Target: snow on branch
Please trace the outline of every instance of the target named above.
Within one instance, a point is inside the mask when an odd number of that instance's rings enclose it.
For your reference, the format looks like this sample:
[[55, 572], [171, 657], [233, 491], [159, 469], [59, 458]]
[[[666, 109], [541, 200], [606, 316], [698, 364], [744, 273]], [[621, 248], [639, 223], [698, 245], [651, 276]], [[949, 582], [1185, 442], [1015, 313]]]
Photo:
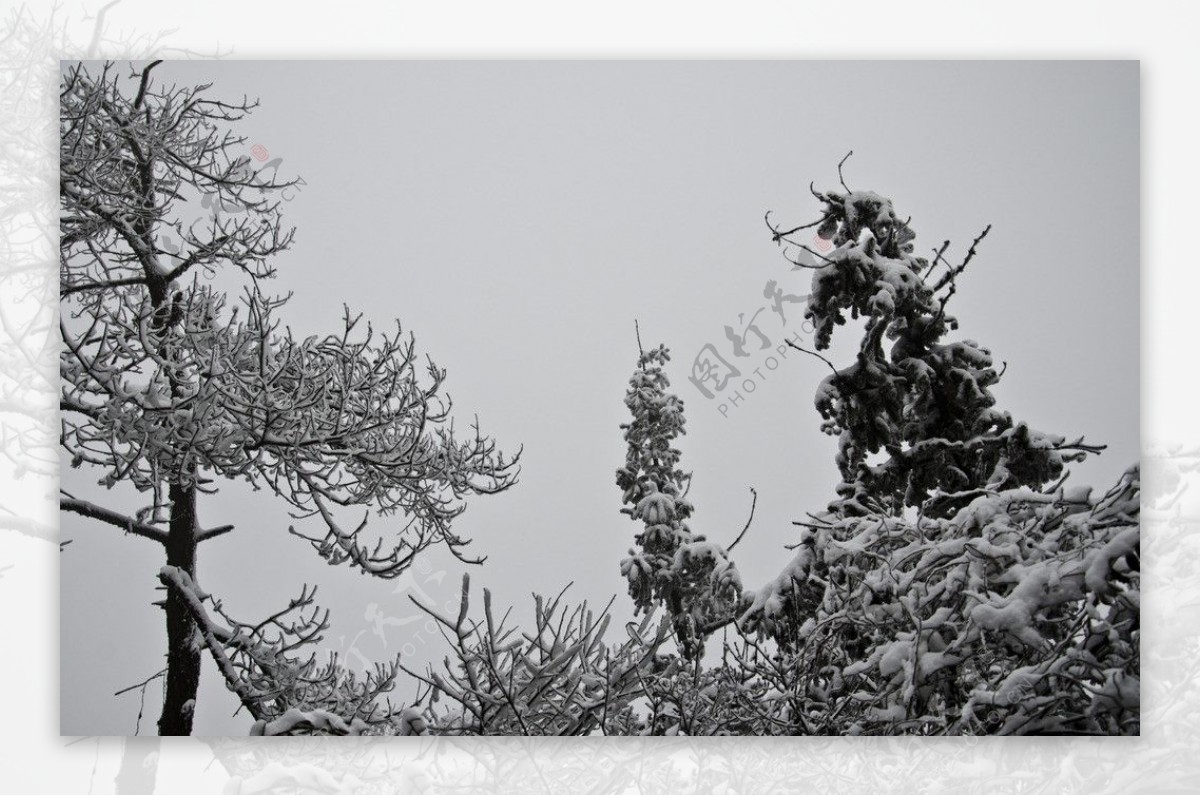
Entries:
[[[943, 258], [948, 242], [935, 251], [933, 262], [914, 253], [916, 234], [907, 219], [901, 220], [890, 200], [870, 191], [813, 192], [824, 207], [818, 233], [835, 245], [814, 272], [806, 317], [815, 327], [815, 352], [832, 370], [819, 387], [814, 401], [826, 432], [839, 438], [838, 464], [843, 480], [831, 509], [843, 514], [898, 513], [915, 506], [928, 515], [950, 512], [964, 504], [954, 497], [982, 488], [1000, 490], [1024, 485], [1038, 487], [1063, 475], [1064, 465], [1103, 448], [1037, 431], [996, 408], [991, 388], [1001, 380], [990, 351], [971, 340], [946, 340], [959, 322], [944, 311], [957, 286], [955, 281], [973, 261], [990, 225], [972, 243], [960, 265], [949, 265]], [[847, 317], [866, 319], [856, 361], [840, 369], [818, 353], [830, 346], [834, 328], [847, 322]], [[937, 278], [932, 273], [941, 264], [947, 270]], [[787, 236], [774, 227], [777, 241]]]
[[[1139, 726], [1140, 474], [1135, 465], [1099, 500], [1087, 488], [1067, 487], [1064, 466], [1104, 447], [1037, 431], [997, 408], [990, 389], [1000, 378], [989, 351], [971, 340], [946, 340], [959, 323], [943, 310], [987, 231], [977, 237], [959, 266], [944, 263], [948, 243], [936, 250], [934, 264], [913, 254], [915, 234], [883, 196], [850, 190], [815, 194], [825, 207], [819, 233], [836, 245], [815, 271], [807, 315], [817, 329], [816, 351], [828, 349], [832, 330], [850, 316], [867, 320], [855, 361], [823, 379], [815, 401], [828, 433], [838, 436], [839, 499], [804, 523], [793, 559], [774, 579], [744, 597], [735, 627], [742, 646], [727, 644], [723, 666], [709, 674], [709, 688], [738, 709], [717, 709], [668, 689], [679, 731], [710, 731], [721, 721], [737, 720], [755, 731], [830, 734], [1137, 734]], [[932, 282], [926, 281], [940, 264], [947, 270]]]
[[[515, 482], [517, 456], [507, 456], [476, 424], [456, 430], [442, 386], [446, 372], [417, 354], [413, 337], [399, 328], [381, 332], [347, 309], [340, 330], [299, 340], [279, 319], [287, 298], [267, 296], [261, 282], [273, 275], [272, 258], [290, 246], [292, 233], [282, 228], [280, 193], [295, 183], [278, 177], [275, 165], [253, 168], [232, 125], [254, 111], [255, 101], [226, 102], [209, 96], [209, 86], [163, 85], [154, 80], [152, 65], [123, 76], [117, 66], [80, 64], [63, 73], [60, 102], [62, 237], [60, 250], [62, 443], [73, 467], [95, 466], [106, 488], [125, 481], [151, 497], [137, 520], [150, 528], [161, 524], [171, 509], [165, 485], [212, 492], [215, 479], [242, 479], [269, 488], [292, 505], [298, 519], [312, 518], [322, 531], [297, 528], [330, 563], [347, 563], [375, 576], [396, 577], [427, 547], [440, 544], [465, 561], [467, 541], [450, 529], [469, 495], [503, 492]], [[230, 309], [225, 294], [198, 280], [219, 267], [245, 276], [243, 301]], [[338, 512], [361, 508], [401, 519], [368, 539], [365, 528], [348, 528]]]
[[[694, 508], [686, 497], [690, 476], [679, 468], [681, 453], [674, 445], [677, 437], [685, 433], [684, 402], [669, 390], [670, 384], [664, 368], [671, 355], [663, 345], [641, 353], [624, 401], [633, 419], [622, 426], [627, 447], [625, 464], [616, 471], [616, 484], [622, 491], [623, 513], [643, 524], [644, 530], [634, 536], [637, 547], [620, 565], [637, 609], [648, 612], [656, 605], [663, 605], [672, 619], [676, 639], [684, 656], [692, 660], [702, 654], [705, 637], [734, 618], [742, 587], [741, 577], [726, 548], [692, 531], [687, 522]], [[754, 497], [750, 519], [732, 544], [736, 544], [749, 528], [758, 494], [752, 490]]]
[[171, 565], [161, 569], [159, 579], [168, 589], [183, 599], [198, 628], [200, 641], [210, 654], [226, 684], [255, 721], [251, 735], [323, 734], [328, 735], [405, 734], [414, 730], [412, 710], [394, 707], [386, 696], [394, 689], [399, 659], [361, 675], [342, 666], [334, 655], [320, 663], [315, 652], [307, 655], [302, 652], [320, 642], [328, 625], [328, 613], [315, 605], [315, 589], [306, 588], [283, 609], [256, 623], [244, 623], [229, 616], [220, 601], [201, 591], [185, 572]]
[[[89, 335], [71, 339], [62, 364], [65, 394], [74, 404], [96, 410], [79, 421], [64, 414], [64, 441], [76, 461], [106, 464], [105, 484], [126, 480], [156, 496], [152, 514], [162, 514], [161, 482], [185, 483], [205, 473], [265, 485], [293, 506], [297, 519], [315, 518], [325, 529], [315, 537], [298, 529], [330, 563], [347, 563], [373, 575], [392, 578], [407, 569], [416, 554], [433, 544], [444, 544], [458, 556], [468, 542], [450, 530], [468, 495], [501, 492], [515, 483], [518, 465], [473, 423], [466, 437], [457, 433], [440, 389], [446, 373], [430, 361], [419, 362], [412, 335], [379, 333], [347, 311], [341, 332], [298, 340], [274, 318], [283, 301], [249, 289], [240, 306], [226, 313], [224, 296], [199, 285], [178, 301], [179, 324], [155, 331], [153, 306], [128, 297]], [[362, 526], [346, 529], [336, 515], [338, 510], [359, 506], [404, 518], [388, 547], [381, 536], [369, 547]]]
[[[282, 224], [281, 204], [298, 181], [278, 177], [278, 161], [253, 166], [236, 125], [255, 109], [257, 102], [216, 100], [208, 87], [158, 83], [154, 63], [127, 72], [111, 63], [67, 66], [60, 79], [60, 442], [71, 467], [92, 470], [107, 490], [126, 484], [142, 493], [141, 506], [119, 512], [64, 494], [61, 508], [163, 543], [167, 559], [168, 672], [159, 732], [174, 735], [190, 734], [200, 673], [200, 636], [231, 686], [268, 730], [357, 731], [360, 714], [336, 723], [348, 705], [372, 703], [394, 680], [394, 665], [358, 679], [335, 665], [290, 658], [292, 647], [314, 643], [325, 626], [317, 615], [298, 616], [312, 603], [308, 591], [287, 609], [288, 623], [252, 627], [233, 620], [194, 591], [197, 544], [233, 530], [230, 525], [201, 528], [197, 499], [236, 479], [271, 491], [290, 507], [292, 533], [306, 539], [323, 559], [387, 579], [403, 574], [422, 551], [439, 544], [466, 562], [469, 541], [452, 530], [469, 497], [504, 491], [516, 483], [518, 454], [507, 456], [478, 425], [456, 428], [442, 385], [446, 372], [417, 354], [413, 336], [400, 328], [379, 331], [348, 310], [335, 332], [301, 338], [280, 319], [289, 297], [268, 295], [262, 287], [294, 234]], [[222, 285], [242, 285], [242, 301], [230, 307], [226, 292], [203, 281], [222, 271]], [[223, 628], [207, 615], [211, 608], [227, 623]]]
[[817, 731], [864, 733], [917, 732], [999, 734], [1040, 732], [1126, 734], [1136, 730], [1139, 659], [1139, 476], [1134, 467], [1105, 496], [1094, 502], [1071, 490], [1042, 493], [1022, 488], [981, 495], [951, 518], [830, 517], [805, 529], [795, 560], [779, 577], [760, 590], [738, 624], [743, 633], [769, 635], [786, 650], [785, 663], [795, 674], [782, 681], [809, 688], [815, 677], [825, 684], [819, 712], [832, 717]]
[[[162, 299], [170, 283], [196, 269], [235, 268], [257, 279], [272, 275], [269, 258], [289, 247], [294, 233], [281, 227], [279, 192], [296, 184], [262, 168], [253, 169], [247, 156], [235, 154], [247, 140], [226, 130], [228, 125], [247, 116], [258, 104], [251, 100], [225, 102], [208, 97], [209, 86], [165, 85], [152, 81], [153, 64], [129, 76], [138, 81], [137, 95], [131, 98], [118, 68], [110, 62], [99, 69], [79, 63], [65, 73], [60, 90], [60, 191], [63, 208], [60, 277], [62, 296], [88, 303], [105, 294], [141, 285]], [[204, 210], [216, 208], [187, 225], [182, 219], [197, 204]], [[165, 234], [169, 232], [176, 242], [167, 246]]]
[[436, 621], [451, 651], [440, 670], [431, 667], [424, 673], [401, 667], [428, 687], [431, 732], [454, 735], [581, 735], [610, 732], [627, 717], [630, 703], [644, 692], [644, 679], [658, 664], [657, 650], [670, 633], [665, 619], [655, 627], [649, 616], [625, 626], [628, 638], [618, 645], [605, 644], [603, 637], [610, 623], [607, 606], [597, 614], [585, 602], [572, 608], [564, 603], [562, 593], [550, 601], [535, 595], [534, 627], [526, 632], [508, 624], [509, 610], [497, 618], [488, 589], [483, 590], [483, 618], [470, 619], [470, 578], [464, 574], [459, 612], [453, 619], [410, 597], [416, 605]]
[[155, 541], [162, 545], [167, 543], [167, 531], [142, 522], [131, 517], [84, 500], [78, 499], [65, 492], [61, 492], [60, 505], [61, 510], [98, 520], [123, 529], [128, 533]]

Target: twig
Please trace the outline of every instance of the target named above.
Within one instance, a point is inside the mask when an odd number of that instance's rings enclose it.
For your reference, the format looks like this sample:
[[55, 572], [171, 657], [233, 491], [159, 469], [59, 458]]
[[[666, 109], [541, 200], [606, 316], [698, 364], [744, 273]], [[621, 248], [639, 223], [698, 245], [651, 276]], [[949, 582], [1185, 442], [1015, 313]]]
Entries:
[[757, 501], [757, 493], [753, 486], [749, 488], [752, 494], [752, 504], [749, 516], [743, 529], [731, 544], [727, 547], [727, 552], [732, 551], [735, 546], [739, 543], [749, 529], [753, 519]]
[[140, 682], [114, 692], [114, 696], [118, 696], [138, 688], [143, 688], [150, 682], [157, 678], [162, 677], [166, 672], [166, 668]]
[[950, 241], [946, 239], [940, 247], [934, 250], [934, 257], [928, 268], [923, 275], [921, 279], [927, 279], [939, 263], [944, 263], [943, 256], [950, 245]]
[[771, 211], [767, 211], [764, 217], [764, 221], [773, 234], [773, 241], [778, 242], [784, 238], [797, 232], [817, 226], [824, 222], [828, 218], [828, 214], [823, 215], [816, 221], [798, 226], [785, 232], [781, 232], [778, 227], [771, 224], [770, 219]]
[[839, 181], [844, 189], [849, 193], [851, 191], [846, 184], [843, 178], [843, 173], [842, 169], [843, 165], [849, 157], [853, 155], [853, 150], [850, 150], [842, 159], [838, 164], [838, 169]]
[[[791, 258], [785, 250], [784, 256], [792, 265], [798, 268], [805, 268], [813, 270], [819, 270], [825, 267], [825, 265], [813, 265]], [[797, 244], [789, 240], [788, 243], [799, 246], [804, 249], [826, 261], [827, 264], [834, 264], [832, 261], [815, 252], [803, 244]]]
[[841, 375], [834, 365], [825, 357], [819, 353], [802, 347], [793, 342], [791, 339], [784, 341], [790, 346], [800, 351], [816, 357], [825, 363], [831, 370], [835, 377], [839, 377]]
[[230, 524], [216, 527], [209, 529], [200, 530], [196, 536], [196, 541], [201, 542], [232, 531], [236, 527]]
[[940, 279], [937, 285], [933, 288], [933, 292], [936, 292], [942, 288], [948, 283], [952, 283], [955, 277], [964, 271], [975, 255], [977, 246], [987, 235], [992, 227], [989, 223], [984, 230], [974, 240], [963, 262], [958, 266], [950, 269], [950, 271]]
[[136, 718], [134, 736], [140, 735], [140, 723], [144, 715], [145, 695], [146, 689], [151, 682], [156, 679], [162, 677], [166, 674], [166, 668], [140, 682], [115, 692], [113, 696], [119, 696], [132, 690], [140, 688], [141, 691], [139, 703], [139, 711]]

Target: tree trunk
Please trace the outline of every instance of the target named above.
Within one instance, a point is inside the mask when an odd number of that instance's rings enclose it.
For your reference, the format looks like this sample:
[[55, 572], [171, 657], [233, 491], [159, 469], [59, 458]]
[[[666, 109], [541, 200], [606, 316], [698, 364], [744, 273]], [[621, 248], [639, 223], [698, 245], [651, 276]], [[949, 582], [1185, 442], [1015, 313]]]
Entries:
[[[160, 735], [190, 735], [200, 675], [202, 647], [198, 640], [196, 625], [182, 598], [168, 588], [165, 607], [168, 642], [166, 684], [166, 693], [158, 726]], [[171, 510], [167, 548], [167, 564], [180, 568], [195, 581], [197, 543], [196, 490], [194, 485], [184, 486], [172, 484], [169, 488]]]

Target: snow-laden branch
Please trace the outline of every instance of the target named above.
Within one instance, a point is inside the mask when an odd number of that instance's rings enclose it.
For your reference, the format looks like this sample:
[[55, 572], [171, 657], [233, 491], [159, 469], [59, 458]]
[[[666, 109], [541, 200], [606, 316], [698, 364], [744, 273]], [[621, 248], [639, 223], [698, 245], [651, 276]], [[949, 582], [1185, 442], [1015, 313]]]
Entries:
[[551, 600], [535, 597], [534, 627], [526, 632], [508, 624], [508, 612], [496, 618], [490, 592], [483, 589], [483, 618], [470, 619], [470, 579], [464, 574], [458, 614], [453, 619], [414, 599], [414, 603], [437, 623], [451, 651], [443, 667], [420, 672], [401, 667], [428, 687], [433, 733], [463, 735], [583, 735], [616, 731], [628, 721], [630, 703], [644, 692], [644, 678], [661, 663], [657, 651], [669, 634], [669, 624], [665, 619], [655, 626], [649, 616], [626, 626], [627, 640], [611, 646], [604, 641], [611, 603], [596, 614], [585, 603], [572, 608], [563, 603], [563, 593]]
[[[741, 579], [727, 549], [692, 531], [687, 522], [694, 508], [686, 496], [690, 475], [679, 468], [681, 454], [674, 441], [686, 431], [683, 402], [672, 391], [664, 368], [671, 355], [663, 345], [649, 351], [640, 351], [637, 368], [631, 376], [624, 401], [633, 419], [621, 426], [626, 444], [626, 461], [616, 472], [616, 484], [622, 490], [623, 513], [642, 523], [644, 529], [635, 536], [636, 547], [620, 565], [637, 609], [648, 612], [656, 605], [664, 606], [673, 623], [675, 636], [683, 655], [691, 660], [702, 655], [705, 637], [734, 618], [742, 587]], [[736, 545], [750, 526], [758, 494], [752, 489], [754, 500], [746, 526], [730, 546]]]
[[[459, 558], [468, 542], [451, 529], [469, 495], [498, 493], [514, 485], [518, 472], [517, 456], [506, 456], [474, 423], [466, 436], [457, 433], [440, 389], [446, 373], [427, 360], [422, 369], [411, 334], [379, 334], [348, 311], [340, 333], [298, 340], [275, 318], [283, 302], [249, 290], [241, 306], [227, 312], [223, 296], [198, 285], [173, 304], [178, 322], [158, 330], [154, 305], [126, 296], [114, 300], [106, 317], [81, 334], [63, 330], [66, 347], [61, 365], [65, 403], [85, 411], [63, 419], [63, 441], [75, 462], [106, 465], [105, 484], [127, 481], [156, 496], [151, 514], [161, 513], [160, 483], [200, 483], [201, 476], [243, 479], [267, 486], [291, 505], [298, 520], [311, 518], [325, 527], [319, 534], [296, 528], [331, 563], [348, 563], [378, 577], [396, 577], [424, 548], [444, 544]], [[337, 512], [359, 506], [402, 518], [398, 528], [369, 538], [365, 524], [346, 529]]]
[[86, 517], [99, 520], [122, 529], [128, 533], [155, 541], [161, 544], [166, 544], [168, 538], [166, 530], [146, 524], [128, 516], [84, 500], [78, 499], [65, 494], [60, 499], [60, 509]]
[[328, 625], [328, 613], [314, 605], [315, 589], [306, 589], [285, 608], [254, 624], [234, 620], [217, 600], [201, 591], [190, 577], [179, 568], [166, 566], [159, 573], [160, 582], [183, 600], [196, 623], [201, 641], [215, 662], [224, 681], [255, 721], [251, 735], [325, 734], [340, 735], [387, 734], [419, 734], [423, 729], [419, 715], [410, 708], [394, 708], [386, 696], [394, 688], [399, 662], [377, 666], [375, 671], [360, 675], [345, 668], [334, 656], [320, 664], [315, 653], [305, 656], [302, 651], [320, 642]]

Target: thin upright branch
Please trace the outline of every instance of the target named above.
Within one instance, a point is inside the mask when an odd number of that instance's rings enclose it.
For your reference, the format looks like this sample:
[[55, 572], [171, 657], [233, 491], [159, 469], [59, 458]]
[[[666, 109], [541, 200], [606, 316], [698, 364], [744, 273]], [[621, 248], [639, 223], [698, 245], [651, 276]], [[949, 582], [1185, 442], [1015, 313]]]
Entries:
[[849, 193], [851, 189], [847, 185], [843, 176], [843, 164], [847, 161], [849, 157], [853, 155], [853, 150], [850, 150], [839, 162], [837, 167], [839, 179], [839, 182], [843, 188]]
[[754, 487], [749, 487], [752, 494], [752, 503], [749, 516], [742, 530], [730, 545], [726, 548], [727, 552], [731, 552], [734, 548], [742, 539], [749, 529], [753, 520], [757, 501], [757, 493]]

